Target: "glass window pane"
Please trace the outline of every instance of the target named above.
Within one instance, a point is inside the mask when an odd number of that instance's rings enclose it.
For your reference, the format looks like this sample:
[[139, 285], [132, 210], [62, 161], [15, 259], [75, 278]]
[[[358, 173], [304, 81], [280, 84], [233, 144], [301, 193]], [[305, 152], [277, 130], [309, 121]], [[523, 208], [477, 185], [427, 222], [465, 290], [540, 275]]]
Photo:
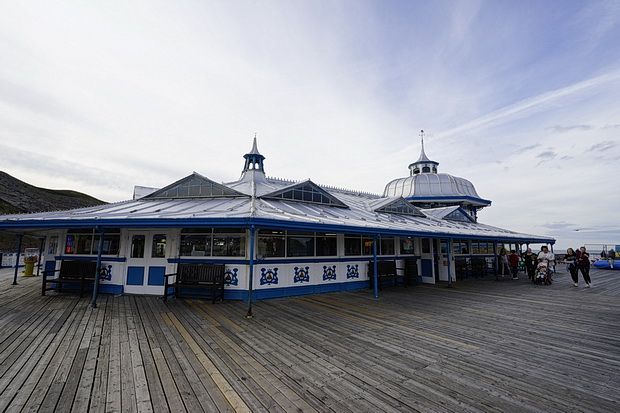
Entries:
[[400, 238], [400, 253], [404, 255], [415, 255], [414, 240], [413, 238]]
[[259, 233], [258, 242], [258, 255], [261, 257], [285, 257], [285, 239], [283, 231], [271, 230], [264, 230]]
[[314, 256], [314, 237], [306, 236], [287, 236], [287, 257]]
[[363, 236], [362, 239], [363, 250], [362, 255], [374, 255], [373, 246], [373, 237]]
[[423, 238], [422, 241], [422, 253], [423, 253], [427, 254], [431, 252], [430, 241], [431, 240], [427, 238]]
[[48, 250], [48, 254], [56, 254], [58, 250], [59, 237], [57, 236], [51, 236], [49, 242]]
[[68, 234], [66, 240], [65, 250], [65, 254], [74, 254], [75, 252], [75, 236], [70, 234]]
[[181, 238], [180, 252], [180, 256], [207, 256], [211, 255], [211, 235], [204, 235], [182, 235]]
[[[119, 251], [120, 243], [120, 234], [104, 234], [103, 242], [102, 247], [102, 255], [118, 255]], [[100, 236], [95, 234], [94, 240], [92, 254], [98, 254], [99, 242]]]
[[479, 254], [480, 252], [480, 243], [476, 241], [472, 241], [472, 253], [475, 254]]
[[81, 235], [77, 235], [75, 240], [76, 250], [75, 254], [92, 254], [92, 246], [93, 238], [92, 234], [87, 235], [83, 234]]
[[153, 236], [152, 250], [151, 255], [154, 258], [165, 258], [166, 254], [166, 235], [162, 234], [157, 234]]
[[145, 239], [145, 235], [133, 235], [132, 238], [131, 248], [130, 255], [131, 258], [144, 258]]
[[245, 256], [245, 235], [235, 235], [231, 234], [226, 236], [222, 235], [214, 236], [213, 241], [213, 256]]
[[361, 255], [361, 236], [345, 236], [345, 255], [350, 256]]
[[337, 237], [334, 235], [330, 235], [318, 233], [316, 240], [316, 256], [337, 256]]
[[395, 242], [394, 238], [388, 237], [382, 237], [380, 240], [380, 249], [379, 254], [382, 255], [394, 255], [395, 252], [394, 243]]

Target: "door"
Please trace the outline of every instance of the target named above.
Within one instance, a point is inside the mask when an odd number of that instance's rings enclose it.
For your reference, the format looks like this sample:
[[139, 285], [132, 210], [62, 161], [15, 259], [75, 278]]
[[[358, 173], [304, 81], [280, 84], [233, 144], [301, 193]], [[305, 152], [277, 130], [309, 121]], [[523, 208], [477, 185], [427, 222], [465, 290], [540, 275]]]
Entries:
[[451, 244], [449, 240], [436, 240], [435, 246], [438, 247], [436, 251], [437, 252], [436, 257], [437, 278], [435, 279], [438, 281], [448, 281], [448, 274], [450, 271], [450, 275], [453, 279], [454, 269], [453, 262], [449, 258], [448, 251], [450, 247], [451, 249]]
[[138, 294], [163, 295], [164, 289], [164, 274], [171, 272], [173, 265], [168, 263], [168, 258], [170, 255], [168, 241], [170, 236], [164, 231], [131, 231], [129, 234], [129, 250], [127, 253], [127, 268], [124, 287], [124, 292], [130, 294]]
[[430, 238], [421, 238], [421, 260], [420, 258], [421, 265], [420, 272], [422, 279], [423, 283], [436, 284], [435, 277], [433, 247]]

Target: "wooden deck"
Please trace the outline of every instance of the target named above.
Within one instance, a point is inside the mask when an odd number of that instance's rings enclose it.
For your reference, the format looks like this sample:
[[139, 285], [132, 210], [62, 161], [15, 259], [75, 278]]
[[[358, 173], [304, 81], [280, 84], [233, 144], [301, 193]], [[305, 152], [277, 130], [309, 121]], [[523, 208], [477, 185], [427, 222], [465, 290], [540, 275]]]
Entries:
[[452, 285], [385, 288], [378, 300], [373, 299], [370, 290], [256, 302], [253, 319], [244, 318], [247, 303], [230, 301], [214, 304], [197, 300], [171, 300], [167, 304], [154, 297], [101, 295], [98, 309], [91, 309], [87, 298], [55, 293], [40, 297], [40, 280], [19, 278], [19, 286], [12, 286], [12, 270], [0, 270], [0, 411], [57, 412], [183, 411], [344, 412], [448, 411], [461, 412], [620, 412], [620, 271], [592, 270], [594, 288], [573, 287], [568, 274], [557, 274], [554, 286], [532, 286], [522, 274], [520, 280], [469, 279]]

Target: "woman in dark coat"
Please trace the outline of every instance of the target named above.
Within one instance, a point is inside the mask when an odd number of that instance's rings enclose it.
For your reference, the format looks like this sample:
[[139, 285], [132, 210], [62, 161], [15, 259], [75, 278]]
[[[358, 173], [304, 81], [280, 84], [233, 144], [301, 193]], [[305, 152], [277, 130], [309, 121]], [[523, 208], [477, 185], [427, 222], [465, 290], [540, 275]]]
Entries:
[[575, 287], [578, 287], [578, 268], [576, 264], [577, 256], [575, 252], [572, 248], [568, 248], [564, 261], [568, 265], [568, 269], [571, 275]]
[[524, 253], [523, 258], [525, 263], [525, 267], [528, 275], [528, 278], [534, 281], [534, 275], [537, 264], [537, 255], [533, 253], [531, 248], [527, 248], [526, 252]]

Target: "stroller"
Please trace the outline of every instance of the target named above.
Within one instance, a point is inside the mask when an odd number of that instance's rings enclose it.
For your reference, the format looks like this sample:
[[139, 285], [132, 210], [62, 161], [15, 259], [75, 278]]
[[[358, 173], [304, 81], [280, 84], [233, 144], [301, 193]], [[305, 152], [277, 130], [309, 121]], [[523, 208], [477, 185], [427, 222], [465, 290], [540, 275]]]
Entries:
[[543, 261], [538, 264], [533, 281], [534, 284], [547, 285], [551, 285], [551, 276], [549, 267], [548, 262]]

